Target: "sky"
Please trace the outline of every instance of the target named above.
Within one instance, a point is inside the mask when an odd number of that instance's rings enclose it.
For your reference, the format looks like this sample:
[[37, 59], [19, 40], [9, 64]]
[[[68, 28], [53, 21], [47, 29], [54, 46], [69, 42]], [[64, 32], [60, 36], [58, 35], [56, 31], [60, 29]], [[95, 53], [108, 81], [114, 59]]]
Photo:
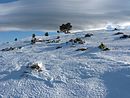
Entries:
[[84, 30], [96, 28], [101, 28], [107, 26], [105, 25], [109, 23], [118, 24], [125, 24], [125, 23], [129, 24], [130, 22], [130, 0], [0, 0], [0, 31], [14, 31], [12, 30], [21, 31], [33, 31], [37, 30], [46, 31], [57, 31], [60, 25], [64, 23], [70, 22], [73, 26], [73, 30]]

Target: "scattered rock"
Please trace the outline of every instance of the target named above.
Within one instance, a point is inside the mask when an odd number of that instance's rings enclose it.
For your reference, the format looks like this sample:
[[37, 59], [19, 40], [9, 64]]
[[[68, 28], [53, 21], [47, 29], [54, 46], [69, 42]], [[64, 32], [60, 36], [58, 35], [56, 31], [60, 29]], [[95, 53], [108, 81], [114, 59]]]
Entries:
[[81, 44], [82, 44], [86, 43], [80, 38], [75, 38], [77, 39], [70, 39], [69, 42]]
[[59, 37], [58, 35], [56, 39], [60, 39], [60, 35]]
[[55, 48], [57, 49], [62, 48], [62, 46], [58, 46], [58, 47]]
[[89, 33], [84, 36], [85, 37], [90, 37], [94, 35]]
[[86, 48], [80, 48], [75, 51], [84, 51], [88, 49]]
[[113, 35], [120, 35], [125, 33], [122, 32], [118, 32]]
[[130, 38], [130, 35], [123, 35], [119, 38], [122, 39]]
[[115, 28], [111, 31], [116, 31], [121, 29]]

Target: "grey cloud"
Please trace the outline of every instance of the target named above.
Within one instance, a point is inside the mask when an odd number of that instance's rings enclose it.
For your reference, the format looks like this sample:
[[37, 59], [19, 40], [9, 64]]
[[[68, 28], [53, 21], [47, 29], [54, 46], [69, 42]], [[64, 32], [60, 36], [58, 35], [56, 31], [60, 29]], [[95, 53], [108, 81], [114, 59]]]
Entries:
[[63, 24], [61, 23], [71, 22], [73, 26], [74, 30], [82, 30], [92, 28], [97, 28], [103, 26], [108, 22], [119, 23], [129, 22], [130, 10], [129, 11], [130, 6], [129, 5], [130, 1], [128, 0], [81, 0], [34, 0], [20, 0], [18, 1], [1, 7], [8, 9], [8, 5], [12, 7], [13, 8], [11, 11], [4, 15], [0, 14], [2, 17], [0, 20], [0, 29], [5, 27], [8, 28], [18, 28], [22, 30], [57, 30], [59, 25]]
[[0, 0], [0, 3], [8, 3], [17, 1], [19, 0]]

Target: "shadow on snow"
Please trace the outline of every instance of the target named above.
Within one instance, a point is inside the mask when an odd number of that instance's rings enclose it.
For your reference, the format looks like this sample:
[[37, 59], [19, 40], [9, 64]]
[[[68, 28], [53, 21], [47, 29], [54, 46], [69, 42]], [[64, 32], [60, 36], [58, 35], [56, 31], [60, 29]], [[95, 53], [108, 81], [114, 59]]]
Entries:
[[106, 73], [103, 75], [103, 79], [108, 91], [108, 94], [106, 98], [130, 98], [130, 68], [126, 69], [122, 69], [118, 71], [114, 72], [110, 72]]
[[10, 72], [6, 71], [2, 72], [0, 72], [1, 77], [3, 74], [3, 76], [4, 77], [0, 78], [0, 81], [7, 81], [12, 79], [15, 80], [19, 80], [23, 78], [27, 78], [28, 79], [40, 81], [44, 82], [44, 84], [50, 87], [54, 87], [54, 83], [62, 83], [66, 84], [64, 82], [60, 80], [56, 80], [44, 79], [44, 76], [43, 78], [38, 76], [37, 74], [36, 76], [31, 74], [30, 72], [30, 74], [26, 73], [25, 74], [26, 68], [26, 66], [22, 66], [19, 70], [17, 70]]

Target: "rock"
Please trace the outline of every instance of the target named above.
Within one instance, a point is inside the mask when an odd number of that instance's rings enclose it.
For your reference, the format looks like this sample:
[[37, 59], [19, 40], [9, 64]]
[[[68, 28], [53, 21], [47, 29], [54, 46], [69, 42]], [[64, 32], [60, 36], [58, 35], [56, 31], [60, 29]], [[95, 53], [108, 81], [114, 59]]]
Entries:
[[93, 36], [93, 34], [87, 34], [83, 37], [89, 37]]
[[86, 48], [80, 48], [75, 51], [84, 51], [88, 49]]

